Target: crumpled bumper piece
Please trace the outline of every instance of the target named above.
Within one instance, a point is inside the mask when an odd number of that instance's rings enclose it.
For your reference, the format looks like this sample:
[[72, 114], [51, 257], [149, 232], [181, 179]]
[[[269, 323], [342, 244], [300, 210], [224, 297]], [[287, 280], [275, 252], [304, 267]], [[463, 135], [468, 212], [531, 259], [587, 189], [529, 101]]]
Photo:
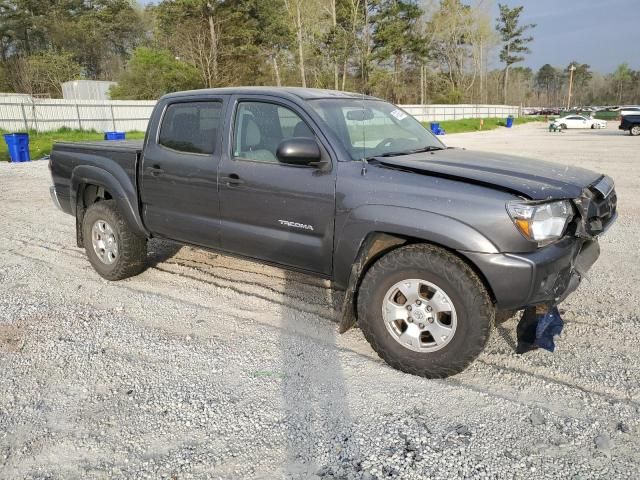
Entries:
[[600, 251], [597, 240], [589, 240], [573, 237], [568, 237], [558, 242], [530, 253], [518, 254], [487, 254], [471, 252], [461, 252], [478, 267], [487, 281], [495, 297], [498, 308], [508, 310], [519, 309], [538, 304], [558, 304], [577, 288], [581, 280], [598, 258]]

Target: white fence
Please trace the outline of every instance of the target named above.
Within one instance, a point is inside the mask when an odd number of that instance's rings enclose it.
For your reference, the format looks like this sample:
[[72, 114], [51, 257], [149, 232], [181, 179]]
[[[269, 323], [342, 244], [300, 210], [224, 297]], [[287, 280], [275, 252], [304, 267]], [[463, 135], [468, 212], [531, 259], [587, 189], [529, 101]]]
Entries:
[[518, 117], [520, 114], [520, 107], [504, 105], [477, 105], [473, 104], [459, 105], [402, 105], [401, 107], [421, 122], [432, 121], [454, 120], [470, 118], [505, 118], [509, 116]]
[[64, 127], [83, 130], [110, 131], [144, 131], [156, 101], [82, 100], [42, 99], [27, 100], [23, 97], [0, 97], [0, 129], [13, 132], [29, 130], [42, 131], [56, 130]]
[[[144, 131], [156, 101], [87, 100], [33, 99], [27, 96], [0, 96], [0, 129], [13, 132], [33, 130], [39, 132], [54, 130], [64, 127], [75, 129], [103, 131]], [[437, 121], [470, 118], [505, 118], [510, 115], [516, 117], [520, 115], [520, 108], [515, 106], [497, 105], [403, 105], [401, 107], [420, 121]]]

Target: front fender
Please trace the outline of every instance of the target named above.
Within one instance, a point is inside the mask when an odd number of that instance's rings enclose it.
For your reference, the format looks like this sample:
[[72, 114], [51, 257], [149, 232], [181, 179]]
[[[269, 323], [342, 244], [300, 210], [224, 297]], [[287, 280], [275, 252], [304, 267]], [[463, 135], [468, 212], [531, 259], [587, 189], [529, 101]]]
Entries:
[[365, 239], [371, 233], [378, 232], [418, 239], [454, 250], [487, 253], [498, 253], [497, 246], [471, 226], [453, 218], [427, 211], [404, 207], [371, 204], [358, 207], [350, 211], [339, 232], [334, 254], [334, 270], [333, 281], [337, 288], [346, 289], [349, 284], [352, 266]]
[[79, 165], [72, 170], [71, 183], [71, 203], [72, 213], [77, 217], [78, 199], [82, 194], [82, 185], [89, 184], [97, 185], [102, 187], [109, 192], [123, 214], [131, 228], [135, 230], [138, 234], [145, 236], [149, 236], [148, 232], [144, 226], [138, 209], [137, 194], [135, 187], [124, 171], [121, 171], [125, 178], [118, 178], [113, 174], [99, 167], [88, 165]]

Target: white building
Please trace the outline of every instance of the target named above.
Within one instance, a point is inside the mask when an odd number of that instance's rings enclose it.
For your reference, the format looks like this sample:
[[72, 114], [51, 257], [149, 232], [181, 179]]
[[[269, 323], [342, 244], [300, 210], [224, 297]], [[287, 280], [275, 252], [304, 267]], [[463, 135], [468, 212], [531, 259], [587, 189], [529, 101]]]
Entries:
[[111, 86], [116, 85], [116, 82], [106, 81], [82, 80], [75, 80], [62, 83], [63, 97], [64, 99], [77, 100], [109, 100], [110, 98], [108, 91]]

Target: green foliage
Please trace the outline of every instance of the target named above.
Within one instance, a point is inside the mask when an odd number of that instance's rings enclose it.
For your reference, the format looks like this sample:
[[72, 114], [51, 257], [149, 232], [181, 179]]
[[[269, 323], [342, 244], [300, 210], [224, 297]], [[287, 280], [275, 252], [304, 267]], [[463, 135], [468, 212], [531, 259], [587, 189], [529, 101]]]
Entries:
[[72, 53], [68, 52], [57, 53], [50, 51], [43, 51], [27, 58], [24, 66], [25, 70], [23, 80], [25, 88], [29, 93], [46, 94], [55, 97], [62, 97], [62, 92], [61, 83], [68, 81], [82, 78], [82, 68], [80, 64], [74, 60]]
[[451, 89], [443, 94], [436, 96], [433, 103], [440, 104], [457, 104], [462, 102], [463, 95], [459, 90]]
[[156, 99], [165, 94], [176, 91], [199, 88], [203, 86], [198, 72], [196, 68], [173, 57], [169, 51], [155, 50], [140, 46], [134, 53], [117, 85], [110, 90], [111, 97], [115, 99]]
[[393, 78], [393, 84], [389, 97], [397, 101], [398, 96], [397, 87], [402, 70], [406, 63], [418, 63], [426, 57], [426, 43], [418, 28], [418, 22], [423, 12], [419, 6], [413, 1], [403, 0], [377, 0], [376, 5], [376, 12], [372, 19], [375, 25], [373, 32], [373, 45], [372, 52], [374, 58], [383, 63], [392, 61], [394, 73]]
[[504, 4], [499, 4], [499, 16], [496, 28], [500, 35], [503, 43], [503, 46], [500, 52], [500, 60], [508, 67], [515, 63], [521, 62], [525, 58], [520, 54], [531, 53], [527, 45], [534, 39], [530, 36], [524, 36], [525, 32], [530, 29], [535, 27], [535, 24], [520, 25], [520, 15], [525, 7], [521, 6], [510, 8]]
[[90, 1], [70, 0], [0, 0], [0, 29], [2, 58], [30, 56], [39, 52], [69, 52], [74, 61], [82, 65], [84, 74], [89, 78], [100, 78], [111, 69], [110, 64], [127, 53], [141, 41], [144, 35], [141, 18], [129, 0], [94, 0]]

